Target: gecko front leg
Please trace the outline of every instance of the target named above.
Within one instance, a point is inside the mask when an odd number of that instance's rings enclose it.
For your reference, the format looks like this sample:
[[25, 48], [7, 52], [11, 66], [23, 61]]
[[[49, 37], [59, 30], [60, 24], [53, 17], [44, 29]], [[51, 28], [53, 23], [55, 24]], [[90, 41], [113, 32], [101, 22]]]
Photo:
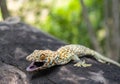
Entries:
[[81, 67], [88, 67], [92, 65], [93, 64], [87, 64], [84, 59], [83, 61], [81, 60], [80, 59], [77, 55], [75, 55], [72, 57], [72, 61], [73, 60], [78, 63], [74, 64], [74, 66]]

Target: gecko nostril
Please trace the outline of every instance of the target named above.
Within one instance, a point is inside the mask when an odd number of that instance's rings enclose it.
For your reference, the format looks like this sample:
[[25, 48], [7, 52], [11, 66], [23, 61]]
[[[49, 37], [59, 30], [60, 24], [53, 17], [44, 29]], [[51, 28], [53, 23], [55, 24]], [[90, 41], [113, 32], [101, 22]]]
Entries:
[[27, 59], [26, 60], [30, 61], [34, 59], [29, 56], [25, 58]]
[[27, 56], [26, 59], [29, 59], [31, 57]]
[[28, 60], [28, 57], [25, 58]]

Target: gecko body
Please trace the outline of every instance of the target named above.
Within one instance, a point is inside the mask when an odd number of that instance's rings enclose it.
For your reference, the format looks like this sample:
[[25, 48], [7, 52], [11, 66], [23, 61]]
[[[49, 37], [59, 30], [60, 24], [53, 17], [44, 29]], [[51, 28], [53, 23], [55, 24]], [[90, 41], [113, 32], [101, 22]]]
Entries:
[[31, 66], [28, 66], [26, 70], [29, 71], [34, 71], [44, 69], [57, 65], [63, 65], [68, 63], [73, 60], [74, 61], [77, 63], [73, 65], [79, 67], [87, 67], [92, 65], [90, 64], [85, 63], [85, 61], [80, 60], [80, 57], [87, 55], [93, 56], [94, 58], [100, 62], [104, 63], [107, 62], [114, 64], [120, 67], [120, 64], [110, 59], [105, 57], [93, 50], [84, 46], [80, 45], [70, 44], [72, 45], [66, 45], [62, 47], [60, 47], [57, 51], [45, 50], [34, 50], [34, 52], [30, 54], [30, 55], [26, 57], [27, 60], [33, 62], [29, 65]]

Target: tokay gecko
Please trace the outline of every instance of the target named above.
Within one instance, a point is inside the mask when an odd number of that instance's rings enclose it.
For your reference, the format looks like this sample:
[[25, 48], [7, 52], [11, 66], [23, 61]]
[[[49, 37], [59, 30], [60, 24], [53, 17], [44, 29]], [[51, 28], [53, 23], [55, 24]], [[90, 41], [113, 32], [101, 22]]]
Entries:
[[55, 51], [49, 50], [34, 50], [34, 52], [27, 56], [26, 59], [27, 60], [31, 62], [32, 62], [27, 68], [26, 70], [29, 71], [33, 71], [40, 70], [44, 69], [49, 68], [56, 65], [63, 65], [68, 63], [73, 60], [74, 61], [77, 63], [73, 65], [75, 66], [78, 67], [87, 67], [91, 66], [91, 64], [87, 64], [83, 59], [83, 61], [79, 58], [84, 56], [87, 55], [93, 56], [97, 61], [98, 61], [103, 63], [108, 62], [116, 65], [120, 67], [120, 64], [110, 59], [103, 56], [95, 51], [91, 49], [81, 45], [72, 44], [70, 45], [66, 45], [59, 48], [59, 49]]

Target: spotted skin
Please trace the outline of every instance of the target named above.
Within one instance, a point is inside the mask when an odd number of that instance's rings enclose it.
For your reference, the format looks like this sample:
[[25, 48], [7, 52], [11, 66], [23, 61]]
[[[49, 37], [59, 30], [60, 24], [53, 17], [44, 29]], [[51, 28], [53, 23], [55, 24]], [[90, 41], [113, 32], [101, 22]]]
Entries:
[[[62, 61], [60, 62], [61, 63], [63, 62], [63, 65], [65, 61], [71, 61], [71, 60], [74, 60], [74, 56], [76, 55], [77, 57], [81, 57], [85, 55], [94, 55], [95, 54], [94, 51], [90, 50], [90, 49], [83, 46], [80, 46], [80, 45], [69, 45], [59, 48], [57, 51], [58, 54], [59, 54], [59, 58], [61, 58], [58, 61]], [[61, 59], [61, 60], [60, 60]]]
[[62, 65], [66, 64], [72, 60], [76, 62], [77, 63], [73, 65], [75, 66], [80, 67], [87, 67], [92, 65], [90, 64], [85, 63], [84, 59], [82, 62], [80, 59], [80, 57], [87, 55], [90, 55], [97, 59], [98, 61], [103, 63], [108, 62], [112, 63], [120, 67], [120, 64], [112, 60], [101, 55], [93, 50], [90, 49], [84, 46], [80, 45], [70, 44], [72, 45], [66, 45], [60, 48], [56, 51], [46, 50], [34, 50], [34, 52], [25, 58], [29, 61], [34, 62], [44, 62], [44, 65], [39, 67], [36, 69], [34, 70], [39, 70], [44, 69], [57, 65]]
[[34, 52], [30, 54], [30, 55], [26, 57], [27, 60], [33, 62], [45, 62], [44, 66], [41, 68], [47, 68], [52, 66], [55, 65], [54, 58], [56, 58], [55, 52], [50, 50], [34, 50]]

